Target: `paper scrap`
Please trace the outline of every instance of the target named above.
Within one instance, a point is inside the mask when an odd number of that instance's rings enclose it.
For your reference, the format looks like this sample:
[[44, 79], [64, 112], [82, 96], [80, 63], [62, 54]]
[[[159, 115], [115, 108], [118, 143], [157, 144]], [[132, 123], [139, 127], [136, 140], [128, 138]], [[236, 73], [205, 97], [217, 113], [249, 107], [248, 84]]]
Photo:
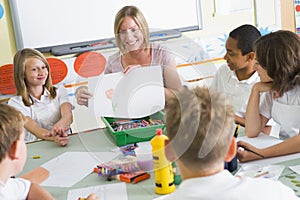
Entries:
[[[281, 143], [283, 141], [275, 137], [269, 136], [262, 133], [259, 133], [261, 134], [257, 137], [253, 138], [249, 138], [246, 136], [237, 138], [238, 141], [242, 141], [240, 140], [247, 142], [252, 145], [258, 148], [264, 148]], [[246, 162], [248, 164], [273, 164], [282, 162], [286, 161], [300, 158], [300, 153], [296, 153], [288, 155], [280, 156], [279, 156], [257, 160]], [[240, 163], [242, 165], [246, 163]]]
[[114, 184], [110, 184], [95, 186], [77, 189], [69, 190], [67, 200], [76, 200], [80, 197], [87, 197], [89, 194], [94, 193], [98, 196], [100, 200], [111, 200], [115, 199], [120, 200], [126, 200], [128, 199], [127, 196], [126, 184], [124, 183], [116, 183]]
[[296, 165], [292, 166], [289, 166], [289, 168], [295, 172], [300, 175], [300, 165]]
[[47, 162], [40, 167], [42, 167], [49, 171], [49, 177], [41, 184], [42, 186], [65, 187], [71, 187], [89, 174], [92, 173], [95, 166], [100, 163], [104, 163], [109, 161], [120, 155], [120, 152], [66, 152]]
[[278, 180], [278, 179], [280, 176], [285, 167], [286, 166], [280, 165], [268, 165], [250, 164], [244, 164], [235, 175], [236, 176], [244, 177], [245, 176], [255, 178], [265, 178], [274, 180]]

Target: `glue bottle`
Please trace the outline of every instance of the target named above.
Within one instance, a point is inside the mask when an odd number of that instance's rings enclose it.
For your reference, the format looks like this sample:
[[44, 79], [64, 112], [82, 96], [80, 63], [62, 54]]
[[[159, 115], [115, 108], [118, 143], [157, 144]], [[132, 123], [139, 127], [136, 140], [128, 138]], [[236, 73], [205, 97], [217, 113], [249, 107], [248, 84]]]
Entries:
[[155, 190], [157, 194], [167, 194], [171, 193], [175, 190], [174, 177], [172, 166], [170, 162], [166, 158], [164, 149], [165, 145], [165, 140], [168, 140], [168, 137], [164, 135], [162, 129], [157, 129], [156, 132], [156, 136], [154, 136], [150, 142], [152, 146], [153, 163], [154, 169], [155, 183], [156, 187]]

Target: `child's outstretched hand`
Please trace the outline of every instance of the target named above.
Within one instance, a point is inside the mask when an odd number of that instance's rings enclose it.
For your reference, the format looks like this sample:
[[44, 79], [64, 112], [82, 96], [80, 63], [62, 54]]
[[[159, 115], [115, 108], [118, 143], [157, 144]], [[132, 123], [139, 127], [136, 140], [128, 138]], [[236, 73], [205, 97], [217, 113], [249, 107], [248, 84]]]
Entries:
[[243, 141], [239, 141], [237, 144], [238, 146], [237, 152], [237, 156], [240, 162], [245, 162], [249, 161], [256, 160], [264, 158], [260, 151], [262, 149], [259, 149], [253, 146], [248, 143]]
[[65, 130], [63, 128], [59, 128], [53, 127], [52, 131], [48, 132], [50, 133], [44, 134], [45, 137], [53, 137], [55, 143], [56, 143], [61, 146], [66, 146], [69, 142], [68, 134], [65, 132], [69, 130], [69, 128]]

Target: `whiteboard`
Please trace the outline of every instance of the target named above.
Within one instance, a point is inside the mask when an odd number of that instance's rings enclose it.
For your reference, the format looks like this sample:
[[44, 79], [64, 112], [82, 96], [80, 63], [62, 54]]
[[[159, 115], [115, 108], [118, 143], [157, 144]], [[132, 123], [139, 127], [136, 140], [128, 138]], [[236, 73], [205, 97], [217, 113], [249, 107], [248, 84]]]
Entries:
[[184, 1], [164, 0], [76, 0], [9, 0], [17, 46], [18, 50], [26, 47], [39, 49], [40, 48], [46, 49], [54, 46], [89, 41], [105, 39], [114, 37], [113, 28], [115, 15], [124, 5], [135, 5], [142, 11], [148, 23], [150, 30], [165, 30], [174, 29], [180, 31], [185, 31], [201, 29], [202, 25], [200, 14], [200, 0], [186, 0]]

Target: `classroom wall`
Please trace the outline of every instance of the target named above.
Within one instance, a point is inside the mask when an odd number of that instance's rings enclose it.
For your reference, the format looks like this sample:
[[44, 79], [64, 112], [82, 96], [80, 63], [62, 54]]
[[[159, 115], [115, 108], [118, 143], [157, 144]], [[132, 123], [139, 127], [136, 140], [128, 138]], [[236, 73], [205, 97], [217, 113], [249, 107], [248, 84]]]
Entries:
[[282, 19], [281, 23], [282, 29], [287, 30], [289, 30], [295, 32], [295, 15], [294, 0], [281, 0], [281, 19]]
[[[202, 0], [201, 3], [202, 14], [203, 30], [196, 31], [183, 34], [193, 39], [198, 38], [209, 37], [213, 37], [225, 33], [227, 33], [234, 28], [241, 24], [248, 23], [256, 25], [255, 15], [253, 11], [242, 11], [226, 15], [218, 14], [215, 7], [216, 0]], [[16, 46], [13, 31], [11, 17], [10, 13], [8, 0], [0, 0], [1, 5], [4, 7], [4, 16], [0, 20], [0, 66], [7, 64], [12, 63], [12, 58], [16, 50]], [[293, 15], [294, 11], [293, 4], [293, 0], [281, 0], [281, 11], [283, 15], [279, 17], [282, 19], [282, 27], [285, 29], [294, 30], [294, 19]], [[261, 15], [260, 21], [263, 21], [265, 19], [269, 21], [273, 21], [275, 17], [274, 12], [277, 0], [258, 0], [254, 1], [260, 6], [260, 12], [263, 11], [263, 18]], [[268, 22], [263, 22], [262, 25], [268, 24]], [[46, 54], [46, 56], [51, 56], [50, 54]]]
[[0, 20], [0, 66], [1, 66], [5, 64], [12, 63], [12, 57], [16, 51], [16, 47], [13, 30], [12, 25], [11, 17], [9, 7], [8, 0], [0, 0], [1, 5], [4, 9], [4, 14], [3, 16]]

